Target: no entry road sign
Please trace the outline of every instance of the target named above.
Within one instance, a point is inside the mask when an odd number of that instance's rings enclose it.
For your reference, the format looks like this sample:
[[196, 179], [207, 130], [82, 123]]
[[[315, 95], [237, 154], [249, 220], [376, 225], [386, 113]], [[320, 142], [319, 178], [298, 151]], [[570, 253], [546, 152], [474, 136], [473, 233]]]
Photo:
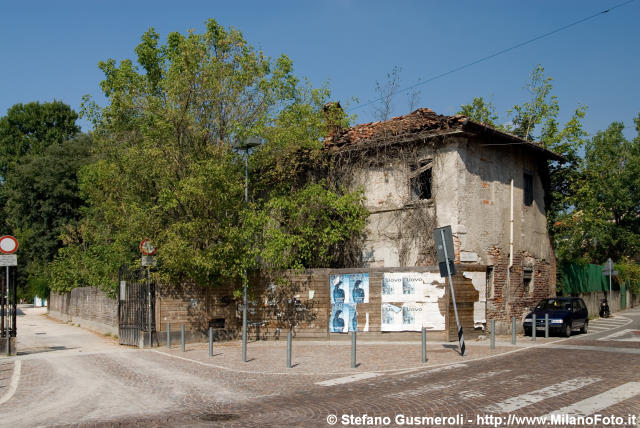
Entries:
[[19, 245], [17, 240], [14, 236], [6, 235], [1, 237], [0, 238], [0, 253], [5, 254], [12, 254], [17, 251]]

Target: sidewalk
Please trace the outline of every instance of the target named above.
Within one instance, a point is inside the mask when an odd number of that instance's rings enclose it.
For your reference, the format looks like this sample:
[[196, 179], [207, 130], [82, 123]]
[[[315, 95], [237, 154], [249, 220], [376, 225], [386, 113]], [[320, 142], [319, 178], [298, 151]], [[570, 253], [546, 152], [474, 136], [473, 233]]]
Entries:
[[199, 343], [187, 344], [183, 353], [180, 342], [172, 344], [171, 350], [164, 346], [147, 350], [147, 352], [157, 352], [177, 358], [193, 361], [204, 365], [241, 373], [252, 373], [302, 375], [353, 374], [363, 372], [388, 372], [418, 369], [451, 364], [462, 364], [475, 360], [489, 358], [565, 339], [559, 337], [539, 338], [534, 343], [530, 337], [518, 335], [516, 345], [511, 345], [511, 336], [497, 336], [495, 349], [490, 349], [490, 339], [465, 341], [466, 356], [460, 356], [457, 342], [442, 342], [428, 341], [427, 346], [427, 363], [421, 363], [421, 341], [398, 341], [394, 342], [364, 341], [357, 343], [356, 359], [357, 365], [356, 369], [351, 369], [351, 341], [292, 340], [292, 368], [286, 368], [286, 340], [274, 341], [249, 341], [247, 348], [247, 362], [241, 362], [241, 341], [214, 343], [213, 357], [208, 357], [208, 343]]

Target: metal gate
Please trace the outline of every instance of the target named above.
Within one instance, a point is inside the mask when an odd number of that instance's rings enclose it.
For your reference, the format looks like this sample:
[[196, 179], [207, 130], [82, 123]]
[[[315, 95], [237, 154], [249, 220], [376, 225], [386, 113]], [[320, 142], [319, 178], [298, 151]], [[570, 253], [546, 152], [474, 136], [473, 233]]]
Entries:
[[118, 308], [119, 330], [119, 344], [144, 347], [151, 344], [154, 337], [157, 343], [157, 337], [155, 325], [155, 283], [149, 280], [148, 271], [143, 269], [131, 270], [123, 266], [119, 271], [119, 301]]

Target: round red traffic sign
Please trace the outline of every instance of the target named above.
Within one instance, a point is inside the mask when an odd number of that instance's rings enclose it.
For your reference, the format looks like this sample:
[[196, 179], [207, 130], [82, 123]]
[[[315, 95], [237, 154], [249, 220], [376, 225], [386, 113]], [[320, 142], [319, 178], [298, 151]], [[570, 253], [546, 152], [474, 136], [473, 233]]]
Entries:
[[140, 246], [140, 250], [142, 254], [146, 256], [155, 255], [157, 251], [157, 250], [152, 244], [150, 239], [145, 239], [141, 241]]
[[14, 236], [7, 235], [0, 237], [0, 252], [4, 254], [11, 254], [17, 251], [19, 245], [17, 240]]

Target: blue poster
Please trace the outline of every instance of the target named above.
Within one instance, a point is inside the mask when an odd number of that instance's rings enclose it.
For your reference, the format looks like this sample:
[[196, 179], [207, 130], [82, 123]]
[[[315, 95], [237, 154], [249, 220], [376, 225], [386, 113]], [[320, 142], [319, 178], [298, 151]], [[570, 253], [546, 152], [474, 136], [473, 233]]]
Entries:
[[[358, 303], [369, 303], [369, 273], [355, 274], [330, 275], [330, 286], [331, 312], [329, 323], [329, 331], [345, 333], [349, 331], [358, 331], [357, 308]], [[365, 325], [365, 329], [368, 330], [368, 325]]]
[[369, 274], [349, 274], [349, 286], [351, 302], [356, 303], [369, 303]]
[[331, 301], [332, 305], [339, 304], [350, 303], [349, 282], [349, 275], [330, 275], [331, 291], [330, 293], [331, 297]]
[[356, 309], [354, 304], [344, 304], [338, 303], [333, 305], [332, 306], [332, 313], [329, 322], [330, 332], [335, 333], [346, 333], [349, 331], [357, 331], [357, 324]]

